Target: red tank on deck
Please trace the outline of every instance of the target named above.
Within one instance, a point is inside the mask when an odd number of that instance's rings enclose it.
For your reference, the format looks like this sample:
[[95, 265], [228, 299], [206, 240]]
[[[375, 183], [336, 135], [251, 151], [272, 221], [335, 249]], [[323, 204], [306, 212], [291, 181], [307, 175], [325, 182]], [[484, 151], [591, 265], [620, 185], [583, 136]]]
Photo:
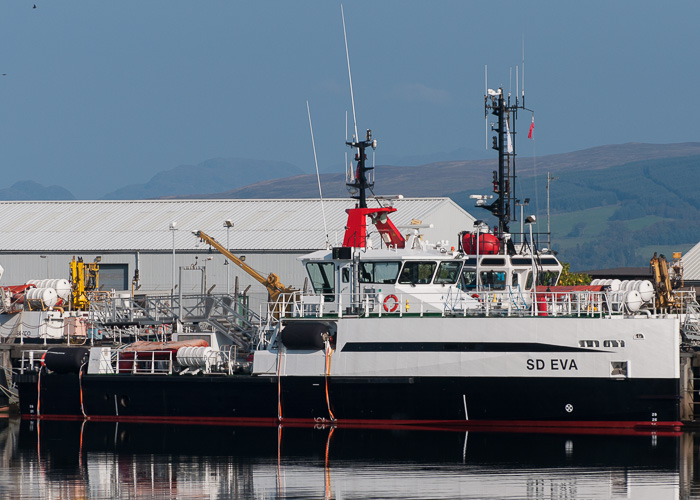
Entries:
[[[479, 233], [479, 244], [478, 253], [479, 255], [498, 254], [500, 247], [500, 241], [497, 236], [489, 233]], [[477, 255], [476, 239], [477, 238], [475, 233], [465, 233], [462, 238], [462, 247], [465, 253], [469, 255]]]

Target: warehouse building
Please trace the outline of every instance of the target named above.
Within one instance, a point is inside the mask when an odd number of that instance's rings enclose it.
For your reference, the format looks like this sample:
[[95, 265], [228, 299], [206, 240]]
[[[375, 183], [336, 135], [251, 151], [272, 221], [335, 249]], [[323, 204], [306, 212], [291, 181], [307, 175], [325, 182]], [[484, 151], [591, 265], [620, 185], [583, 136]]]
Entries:
[[[200, 241], [193, 233], [201, 230], [228, 248], [264, 277], [275, 272], [283, 284], [302, 288], [306, 277], [297, 257], [312, 251], [341, 244], [346, 224], [346, 209], [354, 207], [355, 201], [351, 199], [310, 200], [306, 199], [281, 199], [277, 200], [184, 200], [0, 202], [0, 263], [5, 271], [0, 285], [22, 284], [31, 279], [69, 278], [69, 263], [74, 256], [87, 262], [100, 261], [100, 289], [141, 293], [169, 294], [174, 285], [177, 293], [199, 293], [204, 290], [219, 293], [233, 292], [236, 285], [241, 293], [248, 287], [250, 297], [266, 298], [266, 290], [250, 276], [234, 265], [228, 265], [224, 256]], [[425, 240], [432, 242], [448, 240], [450, 245], [457, 246], [457, 233], [473, 227], [474, 218], [448, 198], [413, 198], [390, 201], [398, 211], [390, 217], [403, 233], [415, 231], [407, 226], [418, 224]], [[375, 247], [381, 246], [375, 231], [371, 236]]]
[[693, 287], [697, 289], [700, 285], [700, 243], [698, 243], [686, 253], [682, 257], [681, 261], [683, 269], [683, 275], [685, 286]]

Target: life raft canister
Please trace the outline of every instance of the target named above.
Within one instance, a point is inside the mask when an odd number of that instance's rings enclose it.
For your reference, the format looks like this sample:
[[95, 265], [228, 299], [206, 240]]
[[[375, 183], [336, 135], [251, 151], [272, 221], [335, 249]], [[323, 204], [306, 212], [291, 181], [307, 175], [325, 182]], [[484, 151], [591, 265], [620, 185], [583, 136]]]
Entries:
[[[398, 299], [395, 294], [390, 294], [384, 299], [383, 306], [385, 311], [388, 312], [394, 312], [398, 309], [399, 303]], [[393, 305], [390, 305], [390, 300], [393, 300]]]
[[537, 306], [538, 316], [548, 316], [548, 309], [547, 298], [544, 293], [536, 293], [536, 302]]

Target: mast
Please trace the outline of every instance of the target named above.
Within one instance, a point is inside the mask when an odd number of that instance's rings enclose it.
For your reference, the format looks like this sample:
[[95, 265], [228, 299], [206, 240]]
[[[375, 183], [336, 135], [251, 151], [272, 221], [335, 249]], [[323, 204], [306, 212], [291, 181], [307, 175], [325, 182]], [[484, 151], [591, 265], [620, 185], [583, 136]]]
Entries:
[[498, 134], [492, 137], [492, 148], [498, 151], [498, 170], [493, 172], [493, 192], [499, 196], [491, 205], [476, 205], [488, 209], [498, 220], [498, 237], [502, 239], [509, 231], [509, 223], [514, 220], [511, 215], [515, 213], [516, 198], [514, 194], [515, 190], [515, 138], [516, 122], [518, 109], [527, 110], [524, 106], [524, 97], [519, 101], [517, 94], [512, 104], [510, 94], [506, 99], [502, 87], [497, 90], [488, 89], [485, 98], [485, 116], [488, 120], [489, 114], [494, 115], [497, 121], [491, 125], [491, 130]]
[[372, 132], [369, 128], [366, 133], [366, 139], [363, 141], [358, 141], [356, 136], [353, 136], [353, 142], [346, 142], [346, 145], [357, 150], [355, 157], [357, 164], [355, 173], [346, 184], [352, 198], [358, 200], [358, 208], [367, 208], [367, 189], [372, 189], [374, 185], [373, 179], [368, 178], [367, 172], [375, 168], [366, 166], [366, 155], [365, 151], [369, 146], [376, 150], [377, 144], [376, 139], [372, 139]]

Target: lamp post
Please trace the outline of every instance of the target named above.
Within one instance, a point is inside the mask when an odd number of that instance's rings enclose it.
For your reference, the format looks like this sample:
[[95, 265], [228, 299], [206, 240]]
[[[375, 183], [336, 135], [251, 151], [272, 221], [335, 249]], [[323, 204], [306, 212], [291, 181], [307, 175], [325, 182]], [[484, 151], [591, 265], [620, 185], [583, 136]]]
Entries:
[[546, 183], [547, 198], [547, 249], [551, 249], [551, 241], [550, 220], [550, 185], [551, 181], [560, 179], [557, 177], [552, 177], [549, 171], [547, 174], [547, 185]]
[[528, 225], [530, 238], [530, 245], [531, 263], [533, 271], [533, 290], [536, 290], [537, 274], [537, 267], [535, 264], [535, 247], [533, 239], [532, 227], [536, 222], [536, 215], [529, 215], [525, 221], [526, 224]]
[[45, 259], [46, 259], [46, 263], [47, 271], [46, 276], [47, 280], [50, 276], [50, 273], [48, 256], [46, 255], [40, 255], [40, 258]]
[[[227, 238], [227, 243], [226, 247], [227, 251], [230, 251], [230, 244], [229, 240], [230, 230], [234, 225], [230, 219], [224, 220], [224, 227], [226, 228]], [[225, 258], [224, 266], [226, 264], [226, 285], [227, 283], [226, 292], [228, 296], [230, 294], [229, 279], [229, 263], [228, 258]]]
[[480, 289], [480, 261], [479, 257], [480, 251], [480, 231], [483, 220], [478, 219], [473, 222], [476, 232], [476, 278], [475, 282], [476, 288], [476, 292], [478, 293]]
[[531, 264], [533, 276], [532, 281], [532, 298], [533, 302], [532, 307], [532, 314], [539, 314], [539, 312], [535, 313], [537, 306], [537, 267], [535, 261], [535, 246], [533, 240], [532, 226], [536, 223], [536, 216], [530, 214], [525, 221], [529, 228], [530, 240], [530, 244]]
[[176, 261], [175, 260], [175, 232], [177, 229], [177, 223], [173, 221], [169, 224], [169, 229], [172, 233], [172, 265], [171, 288], [171, 295], [174, 293], [175, 285]]
[[207, 282], [207, 268], [208, 262], [213, 260], [213, 257], [210, 256], [205, 259], [204, 264], [204, 293], [208, 293]]

